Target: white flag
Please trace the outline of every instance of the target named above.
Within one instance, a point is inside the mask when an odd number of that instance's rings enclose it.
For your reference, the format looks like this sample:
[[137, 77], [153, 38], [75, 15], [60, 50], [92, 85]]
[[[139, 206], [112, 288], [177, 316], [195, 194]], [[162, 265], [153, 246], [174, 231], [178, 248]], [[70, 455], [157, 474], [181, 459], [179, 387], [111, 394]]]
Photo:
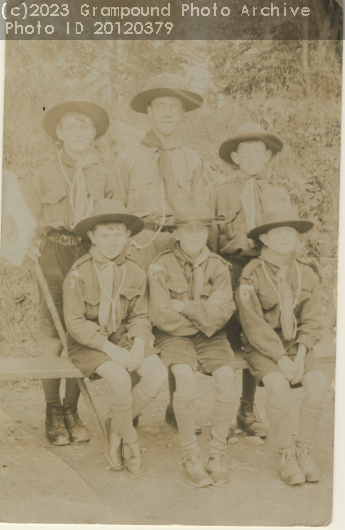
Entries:
[[37, 224], [31, 213], [29, 211], [21, 192], [16, 176], [12, 173], [8, 172], [3, 172], [2, 197], [1, 248], [1, 256], [17, 266], [20, 266], [25, 256], [28, 242], [28, 236]]

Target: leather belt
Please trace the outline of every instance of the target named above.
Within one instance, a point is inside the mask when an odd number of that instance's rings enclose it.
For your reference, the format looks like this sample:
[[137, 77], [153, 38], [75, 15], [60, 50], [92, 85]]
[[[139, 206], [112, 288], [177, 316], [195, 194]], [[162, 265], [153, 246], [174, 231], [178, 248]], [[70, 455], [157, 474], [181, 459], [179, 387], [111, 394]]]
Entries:
[[52, 231], [54, 232], [50, 232], [47, 236], [47, 240], [48, 239], [57, 243], [68, 246], [79, 246], [82, 240], [74, 234], [72, 233], [68, 233], [56, 231]]

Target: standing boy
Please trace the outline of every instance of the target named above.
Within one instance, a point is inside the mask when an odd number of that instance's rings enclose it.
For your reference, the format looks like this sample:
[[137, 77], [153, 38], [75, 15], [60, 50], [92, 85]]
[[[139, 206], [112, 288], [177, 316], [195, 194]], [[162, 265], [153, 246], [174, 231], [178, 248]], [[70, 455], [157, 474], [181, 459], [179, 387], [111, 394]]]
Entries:
[[[98, 164], [96, 154], [92, 146], [94, 140], [105, 134], [109, 125], [109, 119], [105, 110], [99, 105], [86, 101], [70, 101], [56, 105], [49, 109], [44, 116], [43, 125], [47, 134], [61, 146], [55, 161], [45, 165], [33, 179], [28, 201], [28, 205], [38, 224], [29, 250], [41, 258], [39, 262], [47, 282], [59, 315], [63, 323], [62, 285], [66, 275], [75, 261], [88, 251], [89, 245], [76, 236], [73, 231], [74, 227], [80, 220], [89, 215], [95, 204], [105, 197], [112, 198], [114, 188], [114, 178], [109, 170]], [[65, 445], [71, 443], [86, 443], [89, 439], [89, 433], [78, 416], [77, 405], [80, 391], [75, 379], [67, 379], [65, 397], [62, 407], [60, 399], [60, 379], [48, 379], [42, 381], [47, 406], [45, 428], [47, 439], [52, 445]], [[63, 348], [45, 300], [40, 291], [40, 329], [43, 339], [43, 354], [48, 357], [60, 356]]]
[[[176, 380], [176, 390], [173, 396], [173, 405], [181, 442], [184, 471], [189, 482], [197, 488], [210, 485], [223, 486], [229, 483], [225, 461], [225, 455], [233, 405], [234, 355], [225, 334], [222, 329], [231, 316], [235, 308], [232, 296], [231, 278], [228, 265], [222, 258], [210, 252], [206, 244], [208, 236], [208, 226], [215, 220], [205, 217], [207, 207], [199, 208], [188, 207], [176, 209], [174, 214], [175, 242], [173, 249], [162, 253], [149, 267], [150, 306], [150, 318], [155, 327], [155, 346], [160, 349], [162, 361], [172, 372]], [[200, 458], [195, 433], [195, 371], [198, 365], [203, 373], [213, 374], [216, 384], [216, 394], [213, 406], [211, 440], [207, 467], [206, 471]]]
[[[226, 223], [212, 228], [209, 240], [209, 246], [212, 251], [218, 253], [232, 264], [233, 289], [236, 284], [244, 267], [253, 257], [257, 257], [260, 252], [258, 245], [247, 237], [247, 232], [255, 227], [263, 212], [274, 203], [291, 203], [290, 199], [285, 189], [279, 186], [273, 185], [267, 178], [267, 167], [272, 156], [279, 152], [283, 147], [281, 140], [273, 134], [266, 131], [259, 125], [255, 123], [249, 123], [241, 126], [235, 136], [228, 139], [220, 146], [219, 153], [220, 157], [228, 163], [238, 167], [232, 179], [218, 185], [211, 195], [211, 210], [215, 215], [224, 219]], [[237, 416], [238, 427], [242, 429], [249, 435], [267, 437], [267, 429], [256, 412], [254, 406], [256, 387], [255, 381], [248, 370], [243, 370], [241, 403]], [[228, 325], [228, 337], [234, 347], [240, 347], [239, 335], [241, 330], [237, 320], [234, 316]]]
[[[289, 485], [297, 485], [306, 482], [318, 482], [321, 477], [321, 471], [311, 460], [309, 449], [314, 439], [324, 408], [327, 384], [312, 347], [322, 338], [324, 331], [318, 289], [318, 278], [311, 267], [297, 260], [300, 233], [306, 232], [312, 228], [313, 223], [300, 219], [292, 205], [276, 205], [264, 213], [258, 226], [249, 232], [248, 237], [262, 244], [260, 259], [253, 259], [243, 270], [236, 293], [236, 303], [243, 330], [243, 354], [257, 383], [262, 381], [267, 391], [266, 411], [271, 430], [282, 456], [280, 467], [281, 478]], [[304, 387], [305, 397], [300, 408], [298, 433], [295, 446], [289, 421], [289, 398], [290, 384], [294, 385], [299, 383]]]
[[[114, 470], [124, 469], [130, 477], [139, 477], [143, 471], [143, 464], [136, 431], [132, 421], [159, 393], [166, 381], [167, 371], [152, 346], [154, 338], [151, 332], [151, 323], [148, 317], [147, 276], [142, 267], [126, 255], [126, 247], [130, 236], [138, 234], [143, 228], [144, 223], [140, 218], [127, 214], [126, 209], [120, 201], [104, 199], [94, 208], [90, 217], [79, 222], [74, 229], [77, 236], [92, 243], [90, 252], [78, 260], [73, 266], [64, 283], [64, 311], [66, 326], [69, 332], [68, 345], [70, 358], [85, 375], [91, 379], [102, 377], [108, 382], [112, 416], [106, 421], [107, 443], [106, 457]], [[131, 393], [131, 378], [128, 372], [136, 371], [141, 379]]]
[[116, 197], [123, 202], [129, 212], [142, 217], [145, 223], [145, 230], [136, 239], [130, 253], [147, 269], [154, 257], [171, 243], [171, 229], [162, 225], [165, 219], [171, 217], [176, 204], [183, 203], [190, 194], [205, 198], [207, 194], [207, 185], [210, 181], [208, 170], [200, 156], [191, 148], [183, 144], [177, 133], [185, 112], [189, 112], [200, 107], [204, 101], [200, 95], [187, 89], [183, 80], [179, 76], [163, 72], [151, 80], [131, 101], [131, 108], [139, 113], [147, 114], [150, 122], [150, 130], [139, 143], [128, 148], [119, 155], [116, 171], [117, 182]]

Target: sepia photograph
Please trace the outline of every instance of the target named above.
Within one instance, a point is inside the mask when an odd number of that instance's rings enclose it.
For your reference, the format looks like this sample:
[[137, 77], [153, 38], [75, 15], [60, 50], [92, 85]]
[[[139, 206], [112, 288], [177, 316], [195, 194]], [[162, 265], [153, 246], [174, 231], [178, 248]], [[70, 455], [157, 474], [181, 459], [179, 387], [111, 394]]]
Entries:
[[7, 40], [5, 50], [0, 286], [0, 523], [221, 526], [329, 526], [333, 518], [334, 431], [342, 77], [342, 7], [335, 1], [332, 15], [317, 39], [252, 39], [245, 35], [241, 40]]

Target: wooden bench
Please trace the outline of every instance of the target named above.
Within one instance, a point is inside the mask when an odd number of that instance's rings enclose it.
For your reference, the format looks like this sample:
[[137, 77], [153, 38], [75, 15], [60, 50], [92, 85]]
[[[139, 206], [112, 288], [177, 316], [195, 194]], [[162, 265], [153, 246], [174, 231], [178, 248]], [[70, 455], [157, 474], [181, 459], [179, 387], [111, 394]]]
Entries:
[[[36, 379], [76, 378], [87, 407], [99, 437], [104, 440], [104, 430], [90, 395], [84, 381], [84, 376], [80, 370], [76, 367], [68, 357], [46, 358], [0, 358], [0, 381]], [[240, 370], [248, 368], [246, 361], [244, 361], [240, 352], [235, 352], [235, 369]], [[334, 356], [317, 357], [322, 364], [335, 362]]]
[[84, 381], [84, 376], [80, 370], [76, 367], [68, 357], [44, 358], [31, 358], [0, 358], [0, 381], [15, 380], [39, 379], [72, 378], [76, 378], [79, 387], [97, 432], [101, 439], [104, 440], [104, 431], [100, 420], [90, 395]]

